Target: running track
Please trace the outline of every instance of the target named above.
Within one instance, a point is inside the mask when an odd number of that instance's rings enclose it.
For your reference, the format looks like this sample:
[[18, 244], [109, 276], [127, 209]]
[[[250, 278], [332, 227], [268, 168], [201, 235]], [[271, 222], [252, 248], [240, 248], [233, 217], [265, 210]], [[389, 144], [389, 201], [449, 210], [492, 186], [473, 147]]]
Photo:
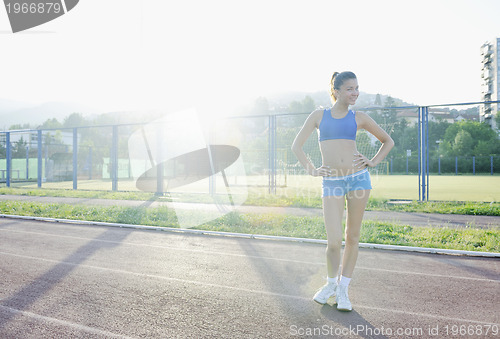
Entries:
[[[350, 291], [354, 309], [351, 313], [338, 312], [332, 305], [321, 306], [310, 300], [316, 289], [323, 284], [325, 272], [324, 245], [317, 244], [236, 238], [120, 228], [18, 220], [2, 218], [0, 222], [0, 338], [285, 338], [338, 335], [343, 338], [398, 338], [479, 337], [500, 338], [492, 332], [500, 327], [500, 259], [490, 259], [367, 249], [361, 249]], [[470, 331], [462, 336], [459, 331]]]

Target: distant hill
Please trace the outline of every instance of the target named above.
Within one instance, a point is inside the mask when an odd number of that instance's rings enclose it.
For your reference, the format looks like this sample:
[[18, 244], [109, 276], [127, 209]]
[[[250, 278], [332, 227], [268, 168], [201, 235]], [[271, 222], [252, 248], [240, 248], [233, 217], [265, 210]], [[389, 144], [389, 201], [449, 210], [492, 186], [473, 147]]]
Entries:
[[14, 111], [25, 108], [35, 106], [35, 105], [30, 103], [24, 102], [5, 99], [0, 99], [0, 116], [4, 114], [4, 113], [8, 113]]
[[[180, 107], [172, 107], [159, 110], [152, 109], [137, 111], [124, 111], [106, 112], [82, 104], [67, 102], [48, 102], [40, 104], [10, 100], [0, 98], [0, 131], [9, 129], [13, 124], [30, 124], [34, 129], [49, 119], [56, 119], [62, 123], [71, 113], [79, 113], [93, 125], [123, 124], [153, 121], [169, 112], [178, 111]], [[230, 110], [228, 114], [232, 116], [239, 116], [284, 113], [290, 112], [290, 104], [295, 101], [302, 102], [307, 95], [312, 98], [315, 107], [328, 107], [332, 105], [327, 91], [306, 92], [298, 91], [287, 91], [264, 95], [257, 99], [251, 99], [247, 102], [242, 102], [241, 106]], [[361, 92], [354, 109], [374, 106], [377, 94]], [[393, 106], [399, 106], [416, 105], [393, 97]], [[256, 102], [263, 99], [267, 102], [267, 111], [262, 111]], [[452, 109], [454, 115], [470, 113], [466, 110], [458, 110]], [[380, 101], [383, 106], [389, 96], [380, 94]], [[223, 98], [220, 103], [213, 103], [219, 108], [224, 108], [225, 104]], [[477, 109], [469, 108], [472, 114], [477, 114]]]
[[[301, 92], [297, 91], [295, 92], [285, 92], [272, 94], [267, 97], [270, 107], [277, 111], [285, 113], [287, 108], [292, 101], [302, 101], [307, 96], [312, 98], [316, 106], [328, 107], [332, 106], [332, 103], [328, 91], [306, 92]], [[355, 109], [373, 106], [375, 102], [377, 94], [373, 94], [362, 92], [361, 91], [356, 104], [353, 108]], [[392, 97], [395, 106], [414, 105], [397, 98]], [[380, 94], [382, 105], [383, 105], [389, 96]]]
[[15, 124], [24, 124], [28, 123], [34, 126], [41, 124], [48, 119], [56, 118], [58, 121], [62, 121], [72, 113], [81, 113], [82, 115], [87, 116], [104, 113], [96, 109], [80, 104], [65, 102], [49, 102], [37, 105], [24, 102], [0, 99], [0, 130], [4, 130]]

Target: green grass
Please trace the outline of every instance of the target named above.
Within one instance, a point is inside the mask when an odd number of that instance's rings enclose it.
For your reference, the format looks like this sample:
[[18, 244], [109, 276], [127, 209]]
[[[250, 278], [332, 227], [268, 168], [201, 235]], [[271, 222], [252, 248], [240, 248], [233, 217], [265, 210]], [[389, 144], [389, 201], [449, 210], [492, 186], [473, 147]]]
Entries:
[[[429, 198], [438, 201], [467, 201], [490, 202], [500, 202], [500, 175], [429, 175]], [[379, 199], [393, 199], [418, 200], [419, 196], [419, 179], [417, 175], [385, 175], [371, 174], [371, 178], [373, 189], [370, 196]], [[283, 195], [310, 197], [320, 196], [321, 190], [321, 178], [302, 175], [290, 175], [285, 178], [280, 176], [278, 183], [284, 187], [278, 189], [278, 194]], [[259, 182], [265, 183], [264, 177]]]
[[57, 218], [73, 220], [80, 220], [115, 223], [134, 224], [162, 226], [171, 227], [178, 227], [175, 212], [165, 207], [153, 208], [140, 208], [117, 206], [93, 206], [60, 204], [49, 204], [32, 202], [12, 201], [0, 201], [0, 213], [12, 215], [35, 216], [40, 217]]
[[[366, 210], [412, 212], [429, 213], [476, 215], [500, 216], [500, 202], [493, 202], [471, 201], [462, 202], [458, 201], [432, 201], [426, 202], [412, 201], [402, 204], [393, 204], [390, 199], [370, 197]], [[0, 188], [0, 195], [13, 195], [59, 197], [67, 197], [91, 199], [106, 199], [152, 201], [170, 201], [175, 198], [178, 201], [205, 203], [211, 203], [213, 202], [208, 195], [184, 194], [174, 194], [164, 197], [159, 197], [151, 193], [133, 191], [129, 192], [117, 191], [119, 192], [105, 191], [80, 190], [46, 189], [8, 188]], [[322, 198], [317, 194], [300, 194], [300, 191], [295, 194], [285, 194], [283, 193], [274, 195], [263, 193], [261, 189], [251, 188], [247, 199], [244, 204], [258, 206], [290, 207], [311, 208], [322, 208]]]
[[[500, 175], [430, 175], [429, 182], [429, 198], [435, 201], [466, 201], [489, 202], [500, 202]], [[380, 175], [375, 173], [371, 175], [373, 189], [371, 194], [373, 198], [389, 200], [393, 199], [418, 200], [418, 175]], [[281, 175], [277, 177], [278, 185], [277, 193], [281, 196], [300, 197], [307, 199], [321, 196], [321, 178], [303, 175]], [[235, 183], [247, 183], [252, 194], [263, 196], [267, 195], [267, 188], [255, 186], [267, 185], [269, 180], [268, 176], [247, 176], [230, 182], [231, 186]], [[111, 182], [104, 180], [78, 180], [78, 189], [89, 192], [94, 191], [100, 194], [111, 191]], [[65, 182], [51, 182], [43, 183], [43, 190], [60, 190], [72, 191], [73, 181]], [[120, 180], [117, 187], [121, 191], [130, 191], [130, 194], [148, 194], [138, 192], [133, 180]], [[37, 191], [37, 183], [15, 183], [11, 185], [30, 191]], [[190, 185], [189, 189], [196, 191], [206, 191], [207, 181], [203, 181]], [[189, 188], [185, 188], [184, 195]], [[221, 184], [221, 179], [217, 182]]]
[[56, 189], [36, 188], [26, 188], [0, 187], [0, 195], [20, 195], [29, 196], [52, 197], [61, 197], [84, 198], [90, 199], [94, 198], [105, 199], [130, 200], [139, 200], [144, 201], [158, 198], [152, 193], [136, 191], [121, 191], [117, 192], [109, 191], [85, 190]]
[[[430, 175], [429, 180], [429, 198], [433, 200], [444, 201], [469, 201], [500, 202], [500, 176], [482, 175]], [[377, 198], [392, 199], [403, 199], [418, 200], [418, 176], [412, 175], [372, 175], [373, 193], [372, 195]]]
[[[409, 246], [453, 249], [492, 252], [500, 252], [500, 229], [448, 228], [415, 227], [386, 222], [370, 221], [364, 221], [362, 229], [360, 242]], [[50, 204], [16, 201], [0, 201], [0, 213], [7, 214], [105, 222], [171, 227], [179, 227], [175, 212], [165, 207], [153, 208], [139, 208], [116, 206], [109, 207], [60, 204]], [[278, 214], [246, 214], [230, 213], [222, 217], [196, 227], [198, 229], [218, 231], [271, 235], [318, 239], [326, 239], [326, 234], [322, 217], [303, 217]]]
[[[405, 201], [404, 203], [396, 204], [392, 201], [387, 199], [371, 197], [368, 202], [366, 210], [379, 211], [391, 211], [412, 212], [429, 213], [452, 214], [475, 215], [479, 215], [500, 216], [500, 202], [477, 202], [471, 201], [467, 202], [451, 201], [431, 201], [427, 202], [411, 201]], [[267, 206], [277, 206], [308, 208], [322, 208], [322, 201], [321, 197], [293, 197], [276, 195], [276, 196], [269, 195], [267, 196], [250, 196], [245, 203], [246, 205]]]
[[[400, 225], [388, 222], [370, 221], [364, 221], [361, 232], [360, 241], [365, 243], [384, 244], [421, 247], [492, 252], [500, 252], [500, 229], [478, 229], [468, 228], [460, 229], [448, 228], [414, 227], [407, 225]], [[322, 217], [304, 217], [281, 215], [238, 215], [230, 214], [200, 227], [205, 230], [248, 233], [316, 239], [327, 239]]]
[[445, 201], [435, 201], [423, 202], [413, 201], [406, 204], [392, 204], [388, 201], [383, 202], [378, 205], [375, 200], [372, 202], [372, 210], [386, 210], [406, 212], [434, 213], [449, 214], [474, 215], [500, 216], [500, 202], [494, 202], [488, 203], [486, 202], [467, 202]]

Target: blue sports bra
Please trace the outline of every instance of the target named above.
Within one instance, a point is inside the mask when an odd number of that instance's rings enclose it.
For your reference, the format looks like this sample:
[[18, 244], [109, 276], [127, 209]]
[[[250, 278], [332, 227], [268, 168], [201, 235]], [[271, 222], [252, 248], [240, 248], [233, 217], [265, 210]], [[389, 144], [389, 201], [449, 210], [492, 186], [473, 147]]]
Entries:
[[333, 118], [331, 114], [331, 109], [324, 109], [323, 116], [319, 126], [319, 141], [329, 140], [334, 139], [342, 139], [355, 140], [356, 136], [357, 128], [357, 124], [355, 120], [355, 115], [353, 111], [349, 110], [345, 117], [338, 119]]

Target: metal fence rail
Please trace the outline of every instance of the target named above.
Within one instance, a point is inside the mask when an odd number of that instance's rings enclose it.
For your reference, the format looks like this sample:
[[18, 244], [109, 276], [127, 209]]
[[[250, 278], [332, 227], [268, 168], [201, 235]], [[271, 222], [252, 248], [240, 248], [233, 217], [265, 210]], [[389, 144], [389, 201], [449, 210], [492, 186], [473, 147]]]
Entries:
[[[22, 130], [0, 131], [0, 183], [8, 187], [28, 182], [40, 188], [47, 182], [70, 182], [74, 190], [81, 189], [81, 183], [90, 181], [98, 182], [99, 189], [116, 191], [136, 189], [129, 156], [128, 143], [130, 136], [145, 125], [136, 123], [52, 129]], [[224, 119], [229, 128], [211, 131], [209, 141], [217, 143], [217, 133], [227, 133], [237, 130], [240, 136], [239, 146], [244, 163], [246, 174], [251, 180], [246, 181], [248, 185], [267, 187], [270, 194], [276, 194], [277, 188], [287, 186], [287, 176], [305, 174], [290, 148], [292, 141], [307, 117], [309, 113], [234, 117]], [[425, 106], [385, 107], [370, 107], [359, 109], [364, 111], [406, 109], [418, 112], [418, 124], [417, 157], [389, 157], [374, 170], [384, 174], [418, 174], [419, 200], [429, 200], [429, 176], [430, 172], [438, 174], [481, 173], [493, 175], [500, 166], [500, 155], [442, 157], [429, 155], [429, 107], [459, 106], [500, 102], [500, 101]], [[373, 156], [378, 148], [378, 144], [362, 132], [358, 132], [358, 149], [368, 157]], [[304, 146], [306, 152], [314, 164], [320, 166], [321, 158], [317, 139], [311, 137]], [[158, 193], [164, 193], [162, 187], [158, 186]]]

